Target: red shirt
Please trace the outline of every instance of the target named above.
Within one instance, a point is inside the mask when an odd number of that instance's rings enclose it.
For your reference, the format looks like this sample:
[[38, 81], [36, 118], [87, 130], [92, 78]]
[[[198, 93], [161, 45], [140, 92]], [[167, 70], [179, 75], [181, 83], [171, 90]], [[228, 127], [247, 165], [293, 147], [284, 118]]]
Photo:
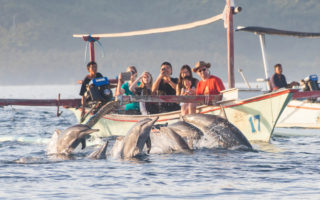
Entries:
[[220, 78], [216, 77], [217, 76], [210, 75], [209, 79], [205, 80], [206, 81], [202, 80], [198, 82], [196, 91], [196, 95], [213, 95], [220, 94], [220, 91], [225, 90], [223, 83]]

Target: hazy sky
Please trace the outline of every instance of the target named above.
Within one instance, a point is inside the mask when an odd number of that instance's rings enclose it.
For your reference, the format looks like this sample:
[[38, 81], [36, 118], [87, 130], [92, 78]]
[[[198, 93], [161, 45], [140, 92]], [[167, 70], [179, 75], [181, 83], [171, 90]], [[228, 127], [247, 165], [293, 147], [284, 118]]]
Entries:
[[[85, 42], [77, 38], [72, 38], [72, 33], [108, 33], [161, 27], [187, 23], [217, 15], [223, 10], [224, 0], [200, 0], [196, 1], [172, 0], [159, 1], [143, 0], [126, 0], [112, 1], [92, 0], [88, 2], [83, 0], [75, 1], [26, 0], [22, 1], [25, 5], [20, 8], [21, 0], [0, 0], [2, 6], [0, 16], [3, 14], [0, 26], [0, 31], [2, 35], [0, 67], [1, 71], [0, 78], [0, 84], [50, 84], [54, 83], [75, 84], [77, 80], [81, 79], [87, 74], [84, 60]], [[200, 60], [211, 62], [213, 66], [211, 72], [219, 76], [227, 83], [226, 32], [221, 21], [216, 23], [190, 30], [153, 35], [114, 39], [100, 39], [103, 45], [105, 56], [101, 57], [101, 48], [96, 43], [96, 59], [98, 63], [100, 72], [111, 78], [115, 77], [129, 65], [136, 65], [139, 72], [146, 70], [152, 72], [154, 77], [158, 75], [160, 64], [164, 61], [172, 62], [174, 69], [174, 76], [178, 76], [180, 67], [184, 64], [189, 64], [192, 68], [196, 62]], [[243, 11], [234, 17], [234, 27], [241, 26], [261, 26], [298, 31], [320, 32], [320, 0], [236, 0], [236, 4], [242, 7]], [[300, 39], [292, 37], [266, 36], [270, 76], [273, 71], [273, 65], [281, 62], [288, 80], [299, 80], [311, 74], [320, 74], [320, 39]], [[249, 81], [253, 81], [264, 76], [261, 53], [258, 36], [245, 32], [235, 32], [235, 73], [237, 82], [243, 82], [237, 69], [241, 68]], [[19, 30], [23, 30], [22, 36], [31, 35], [27, 38], [37, 37], [41, 39], [28, 45], [13, 49], [11, 44], [19, 45], [29, 39], [20, 36], [20, 42], [12, 33], [18, 34]], [[45, 20], [47, 27], [42, 24]], [[8, 41], [11, 43], [5, 48]]]

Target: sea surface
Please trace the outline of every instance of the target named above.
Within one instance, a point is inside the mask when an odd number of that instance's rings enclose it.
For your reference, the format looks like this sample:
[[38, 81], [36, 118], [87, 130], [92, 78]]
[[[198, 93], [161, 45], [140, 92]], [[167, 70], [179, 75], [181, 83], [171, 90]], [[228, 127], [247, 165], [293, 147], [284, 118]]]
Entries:
[[[152, 155], [136, 160], [123, 160], [108, 158], [104, 160], [92, 160], [85, 157], [94, 150], [95, 145], [89, 145], [86, 149], [76, 152], [72, 160], [52, 160], [46, 154], [47, 144], [53, 132], [57, 129], [64, 129], [77, 123], [76, 119], [71, 111], [64, 109], [60, 117], [56, 117], [56, 107], [43, 107], [9, 106], [0, 108], [0, 199], [320, 199], [320, 130], [304, 129], [276, 129], [270, 143], [257, 143], [253, 144], [255, 151], [213, 149], [199, 150], [191, 154], [176, 154]], [[0, 98], [56, 98], [60, 92], [62, 98], [78, 98], [79, 85], [56, 85], [54, 86], [0, 86]], [[109, 139], [112, 145], [114, 139]]]

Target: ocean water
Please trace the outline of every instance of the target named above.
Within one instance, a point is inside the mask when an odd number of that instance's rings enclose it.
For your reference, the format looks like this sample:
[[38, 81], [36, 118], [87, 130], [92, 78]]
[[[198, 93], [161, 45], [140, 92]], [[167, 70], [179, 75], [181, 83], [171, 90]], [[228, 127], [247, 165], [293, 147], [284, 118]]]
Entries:
[[[57, 129], [64, 129], [77, 123], [75, 118], [71, 112], [65, 109], [60, 117], [56, 117], [56, 107], [29, 107], [9, 106], [0, 108], [0, 199], [320, 199], [320, 130], [304, 129], [276, 129], [270, 143], [253, 143], [255, 151], [213, 149], [199, 150], [191, 154], [175, 154], [151, 155], [135, 160], [123, 160], [108, 158], [104, 160], [92, 160], [85, 157], [94, 150], [95, 145], [91, 145], [81, 151], [77, 151], [72, 160], [54, 160], [47, 157], [46, 152], [47, 144], [53, 132]], [[63, 98], [74, 98], [78, 97], [79, 86], [58, 86], [26, 86], [22, 87], [12, 86], [0, 87], [2, 92], [0, 98], [56, 98], [59, 92]], [[111, 145], [114, 138], [110, 139]]]

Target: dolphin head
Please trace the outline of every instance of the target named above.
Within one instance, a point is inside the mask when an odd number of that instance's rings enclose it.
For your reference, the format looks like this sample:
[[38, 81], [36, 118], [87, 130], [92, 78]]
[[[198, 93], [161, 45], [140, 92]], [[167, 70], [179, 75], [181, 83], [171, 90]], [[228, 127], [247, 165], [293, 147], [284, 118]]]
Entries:
[[122, 157], [127, 158], [129, 158], [134, 157], [141, 153], [142, 153], [145, 143], [148, 142], [150, 136], [150, 132], [153, 125], [158, 119], [158, 117], [152, 119], [150, 118], [146, 118], [136, 123], [129, 131], [124, 139], [124, 142], [122, 152]]
[[59, 134], [57, 142], [57, 153], [60, 154], [68, 154], [72, 152], [81, 142], [82, 145], [82, 150], [86, 145], [85, 140], [87, 136], [94, 132], [99, 131], [99, 129], [91, 129], [89, 126], [81, 124], [77, 124], [64, 130], [61, 134]]
[[108, 141], [106, 142], [101, 145], [100, 145], [99, 149], [98, 149], [90, 154], [88, 157], [92, 159], [105, 159], [107, 158], [106, 153], [107, 151]]

